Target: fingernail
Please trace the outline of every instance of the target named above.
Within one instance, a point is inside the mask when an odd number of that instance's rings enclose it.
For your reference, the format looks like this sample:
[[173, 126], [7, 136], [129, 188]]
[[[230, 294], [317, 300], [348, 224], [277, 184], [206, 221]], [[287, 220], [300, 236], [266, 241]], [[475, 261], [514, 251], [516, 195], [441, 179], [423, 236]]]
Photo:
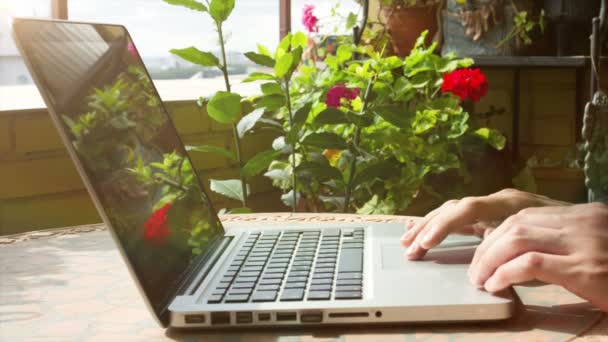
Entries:
[[405, 232], [401, 238], [402, 241], [407, 240], [409, 240], [411, 237], [413, 233], [413, 231], [411, 230], [409, 230]]
[[408, 248], [407, 252], [408, 256], [411, 256], [415, 254], [418, 248], [418, 244], [415, 242]]
[[414, 225], [414, 222], [412, 221], [408, 221], [405, 226], [406, 231], [407, 230], [411, 229]]
[[496, 282], [492, 279], [494, 279], [492, 276], [491, 278], [487, 280], [483, 286], [486, 291], [491, 292], [495, 292], [498, 290]]

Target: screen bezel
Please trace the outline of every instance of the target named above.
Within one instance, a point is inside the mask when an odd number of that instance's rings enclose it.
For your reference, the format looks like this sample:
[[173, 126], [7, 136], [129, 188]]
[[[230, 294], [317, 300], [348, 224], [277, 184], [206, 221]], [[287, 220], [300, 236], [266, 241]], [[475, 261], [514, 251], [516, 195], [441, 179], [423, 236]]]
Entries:
[[[99, 26], [119, 28], [123, 31], [132, 44], [136, 46], [130, 34], [124, 25], [95, 23], [52, 19], [14, 17], [12, 21], [11, 30], [16, 45], [46, 105], [51, 118], [67, 151], [75, 166], [97, 210], [105, 225], [109, 228], [110, 232], [131, 275], [149, 310], [154, 313], [154, 317], [161, 326], [168, 327], [170, 319], [168, 308], [173, 300], [188, 284], [193, 278], [193, 273], [197, 272], [201, 263], [214, 251], [217, 244], [225, 237], [225, 230], [209, 197], [196, 169], [193, 170], [201, 191], [207, 198], [213, 217], [222, 229], [224, 233], [210, 241], [208, 250], [194, 259], [179, 276], [174, 286], [168, 287], [160, 303], [153, 303], [143, 287], [109, 218], [101, 202], [85, 168], [75, 150], [58, 114], [55, 110], [54, 105], [43, 81], [36, 72], [27, 54], [19, 32], [19, 25], [25, 25], [29, 22], [36, 22]], [[169, 125], [178, 132], [169, 113], [162, 100], [154, 82], [152, 82], [152, 89], [160, 100], [160, 107], [167, 116]], [[147, 76], [152, 79], [140, 56], [138, 56]], [[175, 134], [179, 144], [183, 147], [183, 142], [180, 136]], [[189, 155], [185, 152], [185, 156], [192, 165], [194, 165]]]

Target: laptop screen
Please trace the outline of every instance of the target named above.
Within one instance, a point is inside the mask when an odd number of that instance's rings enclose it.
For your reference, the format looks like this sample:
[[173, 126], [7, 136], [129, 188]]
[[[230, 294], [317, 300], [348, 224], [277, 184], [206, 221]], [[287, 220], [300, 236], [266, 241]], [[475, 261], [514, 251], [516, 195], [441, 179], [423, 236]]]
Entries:
[[177, 281], [198, 256], [205, 253], [211, 243], [223, 235], [224, 231], [204, 191], [191, 162], [132, 41], [126, 30], [120, 26], [29, 20], [16, 20], [14, 24], [15, 36], [43, 95], [84, 170], [83, 179], [90, 184], [106, 218], [117, 236], [124, 253], [148, 299], [158, 314], [174, 292]]

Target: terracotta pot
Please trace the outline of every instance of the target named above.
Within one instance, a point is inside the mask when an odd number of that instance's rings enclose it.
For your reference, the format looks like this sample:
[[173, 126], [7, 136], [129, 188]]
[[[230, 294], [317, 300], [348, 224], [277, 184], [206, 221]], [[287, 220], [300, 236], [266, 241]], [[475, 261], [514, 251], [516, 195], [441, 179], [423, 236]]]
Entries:
[[394, 52], [401, 57], [405, 57], [409, 54], [417, 39], [424, 30], [429, 30], [427, 37], [427, 43], [431, 42], [437, 30], [438, 25], [436, 20], [437, 6], [405, 7], [391, 7], [383, 9], [386, 19], [386, 23], [391, 36], [391, 42]]

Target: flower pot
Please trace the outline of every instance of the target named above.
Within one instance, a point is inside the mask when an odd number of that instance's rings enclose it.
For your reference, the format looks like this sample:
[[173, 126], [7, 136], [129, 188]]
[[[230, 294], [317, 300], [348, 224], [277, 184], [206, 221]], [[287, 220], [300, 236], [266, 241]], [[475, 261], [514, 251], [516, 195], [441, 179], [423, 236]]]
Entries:
[[417, 39], [423, 31], [428, 30], [427, 43], [430, 42], [437, 31], [438, 26], [436, 18], [437, 6], [430, 6], [408, 7], [395, 6], [388, 7], [383, 10], [386, 20], [386, 24], [391, 37], [391, 43], [394, 53], [401, 57], [405, 57], [409, 54]]
[[[504, 41], [514, 27], [514, 18], [516, 13], [510, 1], [496, 0], [473, 0], [473, 7], [470, 11], [477, 11], [474, 15], [479, 16], [478, 19], [482, 20], [480, 25], [471, 24], [467, 28], [463, 22], [466, 8], [456, 0], [447, 0], [446, 7], [442, 12], [441, 20], [443, 39], [442, 54], [455, 53], [461, 56], [501, 56], [520, 55], [524, 53], [524, 46], [515, 39]], [[519, 10], [530, 10], [533, 6], [533, 2], [529, 0], [515, 0], [516, 5]]]
[[553, 54], [558, 56], [581, 55], [589, 55], [589, 37], [591, 33], [591, 26], [592, 18], [599, 15], [601, 2], [598, 0], [544, 0], [544, 9], [548, 20], [550, 36], [554, 37], [554, 45]]

